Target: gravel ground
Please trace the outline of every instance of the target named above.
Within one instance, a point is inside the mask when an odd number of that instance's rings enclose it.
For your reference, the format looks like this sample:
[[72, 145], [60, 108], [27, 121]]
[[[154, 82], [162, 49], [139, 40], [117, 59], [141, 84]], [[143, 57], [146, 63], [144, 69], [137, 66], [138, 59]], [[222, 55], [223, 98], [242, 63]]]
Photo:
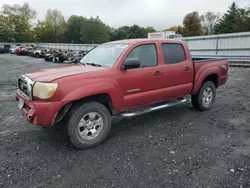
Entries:
[[230, 78], [227, 84], [218, 89], [217, 99], [211, 111], [202, 112], [196, 111], [190, 104], [156, 112], [131, 119], [122, 119], [114, 121], [112, 130], [107, 140], [98, 147], [82, 151], [75, 149], [65, 137], [59, 131], [32, 126], [21, 115], [14, 100], [14, 93], [18, 75], [39, 68], [58, 66], [46, 63], [41, 59], [35, 59], [28, 57], [20, 57], [13, 55], [0, 55], [0, 153], [0, 187], [22, 188], [67, 187], [115, 187], [120, 188], [124, 187], [133, 188], [159, 187], [198, 188], [202, 187], [219, 188], [230, 187], [235, 188], [250, 187], [250, 89], [250, 69], [236, 68], [230, 68]]

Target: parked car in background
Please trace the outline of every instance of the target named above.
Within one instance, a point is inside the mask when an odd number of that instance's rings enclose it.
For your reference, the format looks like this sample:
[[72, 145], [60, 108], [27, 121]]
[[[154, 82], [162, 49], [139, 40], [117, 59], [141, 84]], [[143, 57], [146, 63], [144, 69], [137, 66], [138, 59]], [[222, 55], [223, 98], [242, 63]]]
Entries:
[[32, 53], [33, 55], [36, 49], [34, 48], [30, 48], [32, 49], [28, 49], [29, 53], [28, 55], [31, 56]]
[[[55, 55], [52, 61], [56, 63], [60, 63], [65, 62], [69, 59], [68, 58], [69, 53], [66, 51], [62, 51], [62, 52], [55, 54]], [[73, 54], [70, 54], [71, 57]]]
[[47, 49], [38, 49], [36, 48], [31, 54], [30, 52], [30, 56], [32, 57], [41, 58], [45, 58], [43, 57], [51, 51]]
[[28, 55], [33, 52], [34, 52], [34, 49], [33, 48], [28, 46], [28, 47], [19, 48], [16, 50], [16, 54], [19, 55]]
[[34, 52], [30, 53], [30, 56], [38, 58], [42, 58], [43, 57], [43, 53], [42, 49], [38, 49], [34, 50]]
[[47, 61], [53, 61], [53, 59], [59, 56], [62, 52], [61, 50], [51, 49], [51, 50], [46, 52], [43, 56], [44, 60]]
[[45, 49], [47, 48], [41, 50], [41, 58], [44, 58], [45, 55], [51, 52], [51, 49]]
[[9, 53], [14, 54], [15, 54], [16, 49], [22, 46], [19, 44], [15, 44], [17, 45], [12, 45], [9, 50]]
[[17, 46], [12, 46], [9, 50], [10, 53], [13, 54], [15, 53]]
[[81, 59], [87, 54], [87, 51], [79, 51], [78, 54], [73, 54], [73, 56], [68, 56], [68, 63], [73, 64], [79, 64]]
[[24, 48], [24, 46], [17, 46], [14, 51], [14, 54], [18, 54], [20, 50]]
[[45, 61], [52, 61], [58, 63], [63, 63], [61, 62], [70, 63], [75, 63], [75, 64], [83, 57], [87, 54], [87, 51], [79, 51], [79, 53], [76, 53], [72, 50], [65, 51], [61, 50], [50, 50], [52, 51], [47, 51], [47, 53], [43, 55]]
[[5, 45], [2, 47], [0, 47], [0, 53], [9, 53], [9, 50], [11, 46], [9, 45]]
[[87, 51], [79, 51], [78, 55], [79, 57], [83, 57], [89, 52]]
[[191, 96], [193, 106], [197, 109], [202, 111], [210, 109], [215, 101], [216, 97], [217, 88], [226, 83], [228, 77], [229, 65], [227, 59], [212, 59], [192, 58], [187, 45], [184, 41], [175, 40], [135, 39], [109, 42], [99, 45], [86, 54], [80, 61], [81, 65], [64, 65], [60, 67], [47, 69], [29, 73], [21, 76], [18, 81], [18, 89], [16, 92], [16, 99], [18, 102], [18, 106], [28, 121], [33, 124], [48, 127], [55, 125], [64, 119], [69, 137], [74, 146], [81, 149], [97, 146], [105, 140], [109, 133], [111, 126], [111, 116], [131, 117], [173, 106], [186, 103], [189, 96]]

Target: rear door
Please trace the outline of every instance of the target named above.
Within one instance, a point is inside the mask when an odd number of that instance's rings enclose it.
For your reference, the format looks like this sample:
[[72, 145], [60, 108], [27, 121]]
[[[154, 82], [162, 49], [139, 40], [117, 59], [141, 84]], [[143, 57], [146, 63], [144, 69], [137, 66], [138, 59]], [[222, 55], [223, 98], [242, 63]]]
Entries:
[[125, 59], [134, 58], [138, 58], [141, 64], [140, 68], [129, 69], [125, 71], [121, 70], [119, 74], [118, 81], [120, 87], [123, 93], [123, 106], [125, 110], [158, 102], [162, 100], [162, 86], [163, 76], [160, 71], [160, 66], [158, 62], [158, 57], [157, 48], [155, 43], [148, 43], [146, 44], [141, 44], [134, 47], [131, 50], [128, 54]]
[[184, 46], [180, 43], [161, 43], [162, 55], [162, 62], [163, 60], [162, 71], [164, 72], [163, 83], [163, 99], [165, 100], [184, 96], [188, 94], [192, 91], [194, 70], [193, 63], [191, 59], [192, 58], [187, 58], [187, 55], [186, 55]]

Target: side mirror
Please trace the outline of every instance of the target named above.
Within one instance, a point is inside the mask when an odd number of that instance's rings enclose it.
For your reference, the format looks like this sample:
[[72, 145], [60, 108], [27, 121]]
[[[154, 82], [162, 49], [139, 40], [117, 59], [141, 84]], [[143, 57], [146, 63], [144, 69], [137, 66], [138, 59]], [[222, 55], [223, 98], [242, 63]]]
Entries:
[[131, 59], [127, 59], [122, 63], [121, 70], [125, 70], [124, 71], [128, 69], [136, 68], [140, 67], [140, 62], [138, 58], [129, 58]]

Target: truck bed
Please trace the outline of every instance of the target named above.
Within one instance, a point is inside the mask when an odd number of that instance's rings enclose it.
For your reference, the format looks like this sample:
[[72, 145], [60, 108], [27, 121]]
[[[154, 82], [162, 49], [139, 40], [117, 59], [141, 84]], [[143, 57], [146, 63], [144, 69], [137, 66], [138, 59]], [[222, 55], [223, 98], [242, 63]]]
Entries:
[[192, 61], [195, 63], [197, 63], [210, 62], [222, 60], [227, 60], [223, 58], [212, 58], [198, 57], [192, 57]]
[[212, 75], [212, 74], [216, 75], [216, 79], [214, 80], [217, 80], [216, 87], [223, 85], [226, 82], [227, 78], [228, 68], [229, 70], [228, 60], [223, 58], [208, 58], [196, 57], [192, 57], [192, 59], [194, 67], [194, 86], [193, 93], [197, 93], [202, 83], [200, 83], [204, 80], [203, 75], [205, 71], [207, 73], [205, 74]]

